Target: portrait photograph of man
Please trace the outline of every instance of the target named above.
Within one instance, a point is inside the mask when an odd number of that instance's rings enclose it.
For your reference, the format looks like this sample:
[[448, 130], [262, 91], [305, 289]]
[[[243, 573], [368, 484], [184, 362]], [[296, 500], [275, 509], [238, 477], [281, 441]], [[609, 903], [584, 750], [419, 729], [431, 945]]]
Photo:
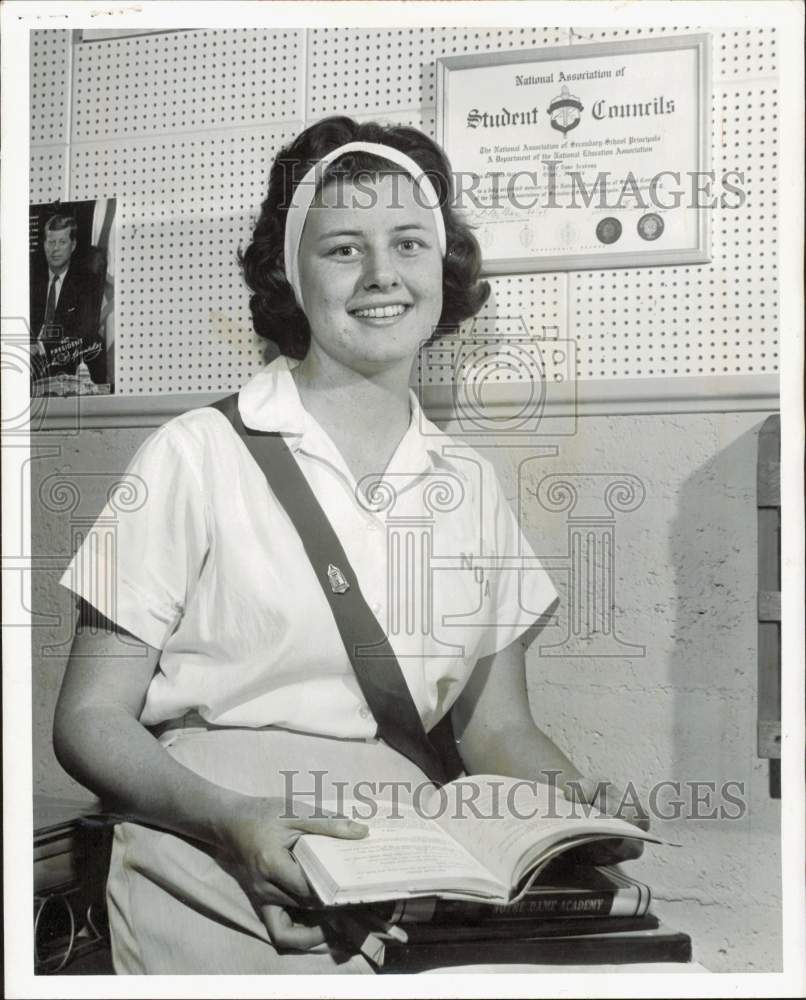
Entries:
[[113, 363], [114, 235], [115, 200], [106, 200], [32, 206], [30, 214], [30, 294], [31, 392], [33, 396], [105, 394], [113, 391], [114, 379]]

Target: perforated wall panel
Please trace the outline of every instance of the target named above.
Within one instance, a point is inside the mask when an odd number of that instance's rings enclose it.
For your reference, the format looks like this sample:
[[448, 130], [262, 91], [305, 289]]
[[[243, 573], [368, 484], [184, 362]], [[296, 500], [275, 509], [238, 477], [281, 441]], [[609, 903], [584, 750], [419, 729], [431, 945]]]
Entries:
[[[713, 75], [715, 81], [754, 80], [760, 78], [774, 77], [777, 72], [777, 48], [776, 27], [755, 27], [744, 29], [726, 29], [722, 31], [711, 31], [713, 51]], [[588, 42], [598, 42], [610, 40], [632, 40], [673, 35], [700, 33], [707, 29], [694, 26], [690, 27], [657, 27], [624, 29], [570, 28], [571, 43]]]
[[306, 118], [315, 119], [330, 114], [350, 113], [359, 114], [376, 111], [435, 106], [435, 59], [442, 57], [467, 53], [566, 44], [569, 36], [564, 29], [535, 27], [475, 29], [426, 27], [378, 30], [347, 28], [309, 30], [308, 53], [309, 80]]
[[522, 275], [488, 278], [491, 288], [490, 297], [479, 315], [486, 319], [497, 316], [517, 317], [525, 323], [527, 329], [539, 337], [564, 335], [567, 327], [566, 306], [566, 275], [558, 273], [537, 275]]
[[32, 148], [30, 159], [30, 202], [36, 204], [40, 204], [64, 199], [68, 153], [68, 146], [65, 144], [52, 146], [37, 146]]
[[195, 131], [301, 119], [301, 81], [299, 72], [302, 32], [235, 29], [225, 30], [191, 30], [83, 43], [76, 47], [72, 139], [78, 141]]
[[71, 33], [66, 30], [34, 30], [30, 36], [30, 140], [32, 145], [66, 143], [68, 138], [69, 80], [71, 45]]
[[[597, 379], [696, 376], [776, 372], [779, 366], [778, 281], [776, 256], [778, 169], [778, 91], [774, 74], [768, 81], [739, 82], [737, 66], [746, 67], [748, 73], [774, 72], [776, 62], [774, 29], [757, 29], [753, 32], [725, 31], [713, 37], [715, 82], [712, 106], [712, 169], [718, 179], [727, 170], [743, 170], [746, 199], [739, 208], [716, 208], [711, 211], [711, 264], [687, 267], [643, 268], [569, 273], [569, 328], [577, 343], [578, 378]], [[627, 37], [628, 32], [595, 32], [574, 30], [574, 42]], [[673, 33], [694, 33], [702, 29], [680, 29]]]
[[234, 129], [168, 137], [76, 144], [72, 154], [72, 200], [113, 195], [119, 199], [119, 283], [116, 295], [117, 362], [120, 393], [225, 390], [238, 387], [260, 364], [263, 344], [252, 331], [247, 294], [236, 260], [237, 247], [246, 245], [266, 189], [269, 168], [276, 150], [299, 131], [299, 123], [287, 127]]
[[[119, 247], [116, 345], [119, 393], [224, 390], [236, 387], [261, 363], [263, 346], [251, 330], [247, 295], [235, 259], [237, 248], [247, 240], [266, 187], [269, 166], [275, 150], [309, 123], [333, 113], [413, 125], [435, 135], [435, 59], [450, 55], [698, 32], [694, 26], [671, 29], [438, 28], [371, 30], [347, 28], [300, 31], [228, 30], [177, 31], [70, 45], [70, 32], [36, 31], [32, 39], [32, 202], [63, 196], [69, 176], [69, 199], [116, 196], [119, 208]], [[510, 276], [491, 278], [492, 294], [477, 323], [464, 324], [465, 337], [491, 335], [576, 341], [577, 376], [583, 379], [646, 378], [776, 371], [778, 362], [776, 239], [778, 105], [776, 40], [773, 28], [713, 32], [713, 170], [744, 169], [747, 200], [740, 209], [713, 212], [711, 265]], [[444, 365], [423, 373], [425, 383], [446, 383], [451, 375]], [[72, 127], [68, 129], [70, 62], [73, 53]], [[490, 380], [517, 378], [505, 367]], [[71, 135], [69, 169], [63, 145]]]

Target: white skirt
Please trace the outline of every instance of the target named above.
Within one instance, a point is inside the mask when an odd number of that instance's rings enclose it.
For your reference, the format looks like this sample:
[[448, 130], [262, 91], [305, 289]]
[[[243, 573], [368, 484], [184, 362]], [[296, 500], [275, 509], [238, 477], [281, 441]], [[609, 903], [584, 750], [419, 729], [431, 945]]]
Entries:
[[[237, 879], [219, 863], [214, 850], [175, 834], [125, 821], [115, 828], [107, 895], [114, 969], [118, 974], [304, 974], [369, 973], [373, 971], [364, 958], [325, 944], [310, 952], [276, 951], [262, 922]], [[196, 716], [162, 732], [159, 741], [179, 763], [217, 785], [249, 795], [285, 797], [290, 787], [295, 795], [321, 789], [324, 798], [335, 798], [332, 781], [407, 781], [416, 786], [427, 779], [415, 765], [380, 741], [341, 740], [271, 728], [259, 730], [205, 727]], [[313, 795], [298, 800], [313, 804]]]

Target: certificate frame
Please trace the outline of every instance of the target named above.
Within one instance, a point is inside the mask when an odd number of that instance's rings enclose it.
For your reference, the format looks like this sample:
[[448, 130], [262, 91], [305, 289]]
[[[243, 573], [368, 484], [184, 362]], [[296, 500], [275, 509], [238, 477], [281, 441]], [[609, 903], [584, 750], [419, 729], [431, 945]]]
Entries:
[[[690, 52], [688, 90], [695, 102], [695, 120], [687, 124], [689, 155], [682, 164], [674, 164], [672, 169], [687, 175], [682, 184], [690, 189], [697, 175], [711, 176], [711, 35], [703, 33], [640, 39], [443, 57], [436, 60], [436, 138], [449, 157], [455, 178], [479, 166], [477, 161], [467, 163], [454, 140], [458, 113], [454, 96], [472, 76], [472, 93], [486, 93], [491, 89], [478, 84], [489, 74], [490, 85], [500, 81], [500, 67], [515, 70], [519, 65], [540, 71], [541, 65], [561, 63], [578, 72], [595, 60], [615, 59], [625, 67], [639, 63], [635, 56], [657, 53], [680, 55]], [[531, 248], [527, 255], [514, 239], [502, 241], [497, 235], [495, 247], [485, 247], [485, 225], [471, 215], [466, 221], [481, 231], [482, 273], [487, 276], [509, 274], [710, 263], [710, 207], [687, 207], [686, 240], [672, 239], [671, 227], [663, 224], [668, 215], [649, 205], [637, 221], [648, 215], [642, 231], [631, 217], [640, 209], [602, 216], [603, 228], [597, 232], [598, 246], [591, 246], [592, 236], [586, 233], [587, 245], [561, 252]], [[616, 245], [629, 220], [631, 245]], [[620, 158], [619, 167], [629, 172], [631, 161], [638, 159], [628, 154]], [[551, 83], [549, 92], [555, 99], [560, 96], [560, 83]], [[550, 213], [568, 212], [569, 205], [549, 206]], [[501, 106], [500, 88], [491, 87], [497, 96], [487, 102]], [[667, 229], [666, 238], [656, 239], [654, 231]], [[617, 234], [615, 240], [608, 240], [607, 224]], [[663, 126], [659, 116], [651, 122], [654, 130]], [[531, 79], [544, 79], [533, 72]], [[637, 231], [640, 245], [635, 246]], [[466, 207], [459, 198], [460, 209]]]

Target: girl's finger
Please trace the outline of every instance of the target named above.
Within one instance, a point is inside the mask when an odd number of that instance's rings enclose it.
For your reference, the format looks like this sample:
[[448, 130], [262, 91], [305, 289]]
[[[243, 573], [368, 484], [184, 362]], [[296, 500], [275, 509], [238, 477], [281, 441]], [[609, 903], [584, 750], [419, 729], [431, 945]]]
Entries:
[[365, 824], [342, 818], [301, 817], [293, 819], [290, 824], [292, 828], [302, 833], [309, 833], [348, 839], [360, 839], [366, 836], [368, 832], [368, 828]]
[[308, 926], [294, 923], [288, 913], [279, 906], [267, 905], [260, 908], [261, 916], [270, 938], [275, 947], [279, 949], [309, 950], [316, 947], [325, 941], [325, 937], [321, 927], [315, 926]]
[[272, 860], [271, 875], [266, 878], [267, 884], [294, 899], [297, 904], [310, 899], [312, 894], [310, 887], [301, 869], [288, 850], [282, 850]]
[[251, 886], [247, 893], [252, 899], [257, 908], [269, 904], [292, 907], [300, 907], [300, 900], [295, 896], [289, 895], [276, 885], [267, 879], [262, 879]]

